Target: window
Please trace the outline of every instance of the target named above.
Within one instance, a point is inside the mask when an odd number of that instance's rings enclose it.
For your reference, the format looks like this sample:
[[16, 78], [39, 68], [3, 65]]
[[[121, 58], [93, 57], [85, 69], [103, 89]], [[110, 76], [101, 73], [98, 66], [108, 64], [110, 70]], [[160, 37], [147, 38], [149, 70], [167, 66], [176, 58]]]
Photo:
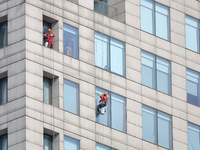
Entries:
[[143, 50], [141, 55], [142, 63], [142, 84], [157, 90], [167, 94], [171, 95], [171, 65], [170, 61], [167, 60], [144, 51]]
[[7, 91], [8, 93], [7, 82], [7, 77], [0, 79], [0, 105], [1, 105], [7, 102], [8, 95]]
[[44, 77], [43, 80], [43, 89], [44, 103], [51, 104], [52, 104], [52, 80], [48, 78]]
[[117, 150], [112, 148], [111, 148], [101, 144], [97, 143], [96, 144], [96, 150]]
[[200, 89], [200, 73], [197, 72], [189, 69], [187, 69], [187, 102], [188, 102], [197, 106], [200, 106], [200, 91], [199, 93]]
[[7, 134], [3, 135], [1, 135], [0, 138], [0, 150], [8, 150], [8, 143], [7, 138]]
[[44, 150], [52, 150], [52, 136], [45, 134], [44, 135]]
[[166, 148], [172, 150], [172, 121], [172, 117], [169, 115], [160, 111], [158, 111], [154, 109], [143, 105], [142, 108], [142, 113], [143, 119], [142, 117], [143, 127], [143, 139], [150, 142]]
[[147, 32], [152, 34], [169, 41], [170, 39], [170, 17], [169, 8], [165, 6], [153, 1], [154, 0], [141, 0], [141, 29]]
[[108, 99], [106, 108], [106, 112], [105, 115], [98, 115], [96, 116], [96, 120], [97, 122], [113, 128], [121, 131], [126, 132], [126, 99], [123, 97], [116, 94], [110, 92], [97, 87], [96, 86], [96, 91], [95, 95], [96, 103], [98, 106], [100, 99], [100, 98], [98, 94], [103, 95], [104, 92], [106, 92], [109, 94], [107, 95]]
[[70, 138], [66, 136], [64, 138], [64, 150], [79, 150], [80, 149], [80, 145], [79, 141], [72, 138]]
[[[51, 29], [51, 23], [47, 22], [48, 21], [43, 21], [43, 34], [44, 34], [48, 33], [48, 29]], [[44, 35], [43, 38], [43, 44], [45, 47], [45, 41], [46, 43], [47, 39]]]
[[63, 46], [64, 54], [65, 54], [78, 59], [79, 57], [79, 48], [78, 33], [78, 29], [73, 27], [66, 24], [64, 24], [63, 27]]
[[199, 150], [200, 148], [200, 126], [195, 125], [191, 123], [188, 123], [188, 150]]
[[7, 46], [8, 42], [7, 44], [7, 37], [8, 39], [7, 34], [8, 34], [7, 31], [7, 21], [0, 23], [0, 48], [4, 48], [2, 47]]
[[79, 85], [75, 83], [71, 82], [67, 80], [64, 80], [64, 110], [68, 111], [75, 114], [79, 114]]
[[94, 11], [95, 11], [104, 15], [108, 15], [108, 11], [107, 8], [108, 10], [107, 5], [107, 0], [94, 0]]
[[186, 15], [185, 18], [185, 32], [186, 36], [185, 34], [186, 40], [186, 48], [187, 48], [195, 52], [196, 52], [200, 53], [199, 42], [199, 34], [200, 26], [199, 28], [200, 21], [192, 17]]
[[125, 76], [125, 45], [124, 43], [120, 41], [109, 37], [100, 33], [96, 32], [95, 33], [95, 64], [96, 66], [119, 75], [124, 76]]

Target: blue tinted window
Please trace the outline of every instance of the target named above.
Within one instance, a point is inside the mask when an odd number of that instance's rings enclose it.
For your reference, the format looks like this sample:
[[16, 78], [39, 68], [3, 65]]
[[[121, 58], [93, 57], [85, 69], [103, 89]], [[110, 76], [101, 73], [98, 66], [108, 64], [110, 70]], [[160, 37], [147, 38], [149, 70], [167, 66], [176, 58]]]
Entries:
[[142, 84], [167, 94], [171, 95], [171, 62], [167, 60], [144, 51], [143, 50], [141, 54], [142, 72]]
[[95, 65], [101, 68], [119, 75], [124, 76], [125, 76], [125, 46], [124, 42], [111, 38], [103, 34], [96, 32], [95, 33]]
[[191, 123], [188, 123], [188, 150], [199, 150], [200, 148], [200, 127]]
[[189, 69], [187, 69], [187, 102], [188, 102], [195, 105], [200, 106], [200, 98], [199, 94], [200, 88], [199, 79], [200, 73], [194, 71]]
[[7, 21], [5, 22], [0, 23], [0, 48], [7, 46], [7, 37], [8, 39], [7, 32]]
[[75, 83], [71, 82], [67, 80], [64, 80], [64, 110], [66, 110], [70, 112], [75, 114], [79, 114], [79, 85]]
[[8, 150], [8, 146], [7, 135], [4, 135], [0, 136], [0, 150]]
[[96, 120], [97, 122], [113, 128], [121, 131], [126, 132], [126, 99], [123, 97], [105, 90], [100, 88], [96, 87], [95, 100], [96, 98], [96, 105], [98, 105], [100, 100], [100, 98], [98, 94], [103, 95], [104, 92], [107, 92], [108, 95], [107, 96], [108, 99], [106, 109], [106, 113], [103, 115], [96, 115]]
[[66, 136], [64, 138], [64, 150], [80, 150], [80, 146], [79, 141], [72, 138], [70, 138]]
[[45, 134], [44, 137], [44, 150], [52, 150], [52, 136]]
[[7, 101], [8, 94], [7, 96], [8, 93], [7, 86], [7, 78], [2, 78], [4, 79], [0, 79], [0, 105], [6, 103]]
[[73, 27], [66, 24], [64, 24], [63, 27], [63, 48], [64, 54], [65, 54], [78, 59], [79, 57], [79, 48], [78, 33], [78, 29]]
[[186, 40], [186, 48], [187, 48], [193, 51], [198, 52], [199, 52], [199, 21], [196, 19], [192, 17], [186, 15], [185, 18], [185, 32], [186, 36], [185, 34]]
[[48, 78], [45, 78], [44, 76], [43, 81], [43, 93], [44, 103], [51, 104], [52, 104], [52, 80]]
[[161, 112], [149, 107], [143, 105], [142, 107], [143, 127], [143, 139], [150, 142], [166, 148], [172, 150], [172, 123], [171, 119], [172, 120], [171, 116], [165, 113]]
[[116, 150], [114, 149], [109, 147], [98, 143], [96, 143], [96, 150]]
[[153, 34], [166, 40], [170, 40], [170, 21], [169, 12], [169, 8], [165, 6], [151, 0], [141, 0], [141, 29], [152, 34]]
[[157, 112], [158, 124], [158, 145], [159, 145], [166, 148], [171, 150], [172, 148], [172, 124], [171, 120], [172, 120], [171, 116], [165, 113], [159, 111]]

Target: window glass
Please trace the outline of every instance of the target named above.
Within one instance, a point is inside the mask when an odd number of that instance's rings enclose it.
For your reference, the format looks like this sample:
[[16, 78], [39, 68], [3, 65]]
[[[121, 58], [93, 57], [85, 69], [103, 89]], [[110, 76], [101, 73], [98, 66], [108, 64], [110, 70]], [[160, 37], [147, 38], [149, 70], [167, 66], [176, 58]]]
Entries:
[[110, 118], [110, 92], [107, 91], [100, 88], [96, 87], [95, 97], [96, 101], [97, 106], [98, 105], [101, 98], [100, 97], [98, 94], [103, 95], [104, 92], [107, 92], [108, 96], [107, 94], [108, 101], [107, 99], [106, 113], [103, 115], [97, 115], [96, 117], [96, 121], [107, 126], [111, 126], [110, 123], [111, 125]]
[[124, 43], [120, 41], [116, 40], [112, 38], [111, 39], [110, 44], [110, 48], [111, 64], [111, 72], [113, 72], [120, 75], [125, 76], [125, 56]]
[[188, 150], [199, 150], [200, 148], [200, 127], [191, 123], [188, 123]]
[[172, 150], [172, 120], [171, 115], [161, 112], [149, 107], [143, 105], [142, 107], [143, 127], [143, 139], [150, 142], [166, 148], [170, 150]]
[[45, 133], [44, 138], [44, 150], [52, 150], [52, 137], [50, 135], [46, 135]]
[[79, 141], [72, 138], [70, 138], [66, 136], [64, 138], [65, 142], [64, 140], [64, 150], [79, 150], [80, 149], [79, 142]]
[[7, 46], [7, 21], [5, 22], [0, 23], [0, 48], [1, 48], [5, 46]]
[[95, 11], [104, 15], [108, 15], [107, 4], [107, 0], [102, 0], [98, 1], [100, 0], [95, 0], [94, 3], [94, 9]]
[[199, 91], [198, 93], [199, 89], [199, 73], [189, 69], [187, 69], [187, 101], [192, 104], [199, 106], [199, 97], [198, 95]]
[[114, 39], [100, 33], [96, 32], [95, 33], [95, 65], [101, 68], [119, 75], [124, 76], [125, 76], [125, 46], [124, 42]]
[[110, 70], [109, 67], [110, 69], [109, 62], [109, 37], [105, 35], [101, 34], [97, 32], [95, 34], [95, 65], [108, 71]]
[[158, 90], [162, 92], [170, 95], [171, 93], [171, 70], [170, 61], [167, 60], [159, 57], [158, 56], [156, 60], [157, 64], [157, 90]]
[[96, 150], [116, 150], [114, 149], [109, 147], [98, 143], [96, 143]]
[[142, 84], [155, 89], [156, 88], [155, 71], [155, 55], [148, 53], [144, 51], [143, 50], [141, 55], [142, 59]]
[[172, 149], [173, 148], [169, 146], [173, 145], [171, 144], [172, 142], [172, 129], [171, 116], [162, 112], [158, 111], [158, 145], [159, 145], [168, 149]]
[[8, 150], [8, 146], [7, 135], [4, 135], [0, 136], [0, 150]]
[[78, 33], [78, 29], [73, 27], [66, 24], [64, 24], [63, 27], [63, 46], [64, 54], [65, 54], [78, 59], [79, 57], [79, 48]]
[[141, 19], [140, 17], [141, 21], [141, 29], [152, 34], [154, 34], [154, 26], [155, 28], [154, 23], [154, 2], [149, 0], [141, 0]]
[[[96, 115], [96, 120], [97, 122], [105, 125], [111, 127], [120, 131], [126, 132], [126, 99], [123, 97], [105, 90], [100, 88], [96, 87], [95, 100], [96, 98], [96, 106], [98, 105], [101, 98], [100, 97], [98, 94], [103, 95], [104, 92], [107, 92], [108, 95], [107, 96], [108, 99], [106, 109], [106, 113], [103, 115]], [[111, 100], [110, 98], [111, 95]]]
[[64, 109], [70, 112], [75, 114], [79, 114], [79, 85], [75, 83], [71, 82], [67, 80], [64, 80]]
[[165, 6], [153, 1], [154, 0], [141, 0], [141, 29], [147, 32], [155, 35], [166, 40], [170, 40], [170, 21], [169, 12], [169, 8]]
[[3, 78], [1, 79], [0, 80], [0, 105], [6, 103], [7, 102], [7, 98], [8, 94], [7, 96], [8, 89], [7, 91], [7, 78]]
[[185, 31], [186, 37], [185, 35], [186, 39], [186, 48], [187, 48], [193, 51], [198, 52], [199, 52], [199, 32], [198, 27], [199, 21], [196, 19], [192, 17], [186, 15], [185, 18]]
[[143, 139], [153, 143], [157, 144], [156, 135], [156, 114], [155, 110], [149, 107], [143, 106], [142, 105], [143, 117], [143, 121], [142, 119], [143, 125]]
[[165, 6], [158, 3], [155, 3], [156, 17], [155, 15], [156, 21], [156, 34], [157, 36], [167, 40], [169, 40], [170, 36], [169, 37], [170, 30], [169, 23], [170, 25], [169, 20], [169, 8]]
[[126, 118], [125, 114], [126, 116], [125, 110], [126, 112], [126, 105], [125, 98], [121, 96], [117, 95], [113, 93], [111, 95], [111, 109], [112, 113], [111, 111], [112, 124], [112, 128], [125, 132], [126, 132]]
[[45, 77], [44, 76], [43, 83], [43, 89], [44, 87], [43, 91], [44, 99], [44, 103], [51, 104], [52, 104], [52, 80]]

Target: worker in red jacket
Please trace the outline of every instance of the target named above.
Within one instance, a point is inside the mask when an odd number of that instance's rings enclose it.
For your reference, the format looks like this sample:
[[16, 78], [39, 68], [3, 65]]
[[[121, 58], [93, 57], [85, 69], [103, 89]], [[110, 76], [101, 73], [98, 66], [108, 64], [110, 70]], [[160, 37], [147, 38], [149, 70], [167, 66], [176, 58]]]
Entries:
[[48, 34], [47, 32], [44, 36], [47, 38], [48, 46], [46, 47], [53, 48], [54, 44], [54, 42], [52, 38], [53, 37], [55, 37], [54, 33], [51, 33], [51, 29], [48, 29]]
[[102, 97], [99, 93], [99, 95], [101, 99], [99, 102], [100, 103], [97, 107], [97, 110], [99, 113], [101, 108], [106, 106], [108, 98], [107, 97], [107, 92], [104, 92], [103, 96]]

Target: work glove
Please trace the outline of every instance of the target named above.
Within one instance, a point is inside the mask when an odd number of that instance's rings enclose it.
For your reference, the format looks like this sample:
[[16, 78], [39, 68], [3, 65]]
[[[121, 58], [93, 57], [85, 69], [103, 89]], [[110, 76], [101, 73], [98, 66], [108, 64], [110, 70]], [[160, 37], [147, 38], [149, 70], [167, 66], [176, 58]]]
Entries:
[[53, 36], [53, 34], [50, 35]]

